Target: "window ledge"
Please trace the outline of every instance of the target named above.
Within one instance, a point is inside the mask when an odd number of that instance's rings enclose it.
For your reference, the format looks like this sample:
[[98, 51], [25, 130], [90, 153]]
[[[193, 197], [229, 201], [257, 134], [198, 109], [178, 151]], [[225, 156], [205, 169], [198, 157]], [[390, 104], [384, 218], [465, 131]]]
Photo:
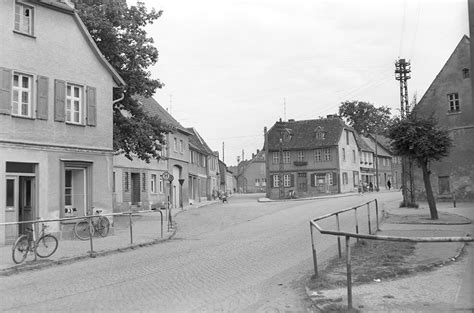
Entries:
[[15, 30], [13, 30], [13, 33], [24, 36], [29, 37], [35, 39], [36, 39], [36, 36], [26, 33]]
[[85, 124], [81, 124], [69, 122], [65, 122], [67, 126], [68, 125], [73, 126], [86, 127], [86, 126]]
[[456, 115], [461, 114], [463, 113], [459, 110], [460, 111], [449, 111], [445, 114], [450, 115]]
[[11, 114], [12, 117], [21, 119], [34, 120], [36, 119], [30, 116], [26, 116]]

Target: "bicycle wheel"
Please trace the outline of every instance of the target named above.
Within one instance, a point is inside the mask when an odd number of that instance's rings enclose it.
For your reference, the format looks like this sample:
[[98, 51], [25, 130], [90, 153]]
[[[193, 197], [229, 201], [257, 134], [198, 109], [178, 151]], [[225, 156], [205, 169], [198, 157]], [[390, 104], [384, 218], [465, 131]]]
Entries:
[[37, 243], [36, 250], [36, 254], [41, 258], [45, 258], [51, 256], [56, 250], [58, 246], [58, 242], [57, 238], [50, 234], [47, 234], [40, 238]]
[[18, 237], [13, 246], [12, 252], [12, 256], [14, 263], [19, 264], [23, 262], [26, 258], [29, 250], [28, 241], [28, 239], [26, 235], [20, 235], [22, 236]]
[[110, 222], [109, 222], [108, 218], [104, 217], [99, 217], [99, 219], [97, 225], [97, 232], [98, 232], [100, 236], [104, 237], [108, 234], [110, 226]]
[[90, 236], [94, 234], [94, 228], [90, 226], [89, 222], [86, 220], [82, 220], [78, 222], [77, 222], [74, 227], [74, 231], [77, 238], [81, 240], [87, 240], [91, 237]]

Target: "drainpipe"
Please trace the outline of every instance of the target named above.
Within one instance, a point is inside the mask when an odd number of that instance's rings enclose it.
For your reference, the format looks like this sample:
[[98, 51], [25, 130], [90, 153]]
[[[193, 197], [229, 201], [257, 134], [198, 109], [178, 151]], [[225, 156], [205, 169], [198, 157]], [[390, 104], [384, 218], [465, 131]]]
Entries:
[[112, 104], [114, 105], [114, 104], [123, 100], [125, 95], [125, 90], [123, 90], [122, 93], [122, 95], [119, 99], [113, 100]]

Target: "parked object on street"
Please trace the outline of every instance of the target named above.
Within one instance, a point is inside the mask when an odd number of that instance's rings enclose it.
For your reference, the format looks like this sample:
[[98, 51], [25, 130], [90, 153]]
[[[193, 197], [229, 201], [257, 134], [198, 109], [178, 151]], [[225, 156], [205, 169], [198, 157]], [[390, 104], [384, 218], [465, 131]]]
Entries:
[[56, 237], [51, 234], [46, 234], [45, 230], [48, 226], [43, 223], [42, 226], [41, 234], [37, 240], [35, 240], [35, 234], [34, 229], [30, 228], [26, 228], [27, 234], [23, 234], [18, 237], [13, 246], [12, 253], [12, 257], [14, 262], [18, 264], [22, 263], [26, 258], [29, 252], [33, 252], [35, 256], [35, 261], [37, 256], [41, 258], [46, 258], [52, 255], [57, 249], [58, 245], [58, 241]]
[[74, 228], [74, 232], [77, 238], [81, 240], [87, 240], [97, 232], [101, 237], [106, 237], [109, 231], [110, 223], [107, 217], [102, 216], [98, 215], [103, 211], [98, 208], [95, 212], [98, 216], [94, 217], [90, 217], [79, 221], [75, 224]]

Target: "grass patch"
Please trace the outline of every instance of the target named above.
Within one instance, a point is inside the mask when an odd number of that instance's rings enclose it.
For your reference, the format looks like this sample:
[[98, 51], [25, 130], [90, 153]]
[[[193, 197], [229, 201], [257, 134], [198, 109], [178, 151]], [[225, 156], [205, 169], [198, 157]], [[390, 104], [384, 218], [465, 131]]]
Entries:
[[[371, 282], [378, 280], [382, 281], [410, 274], [417, 270], [414, 266], [405, 262], [405, 258], [413, 254], [416, 243], [408, 242], [400, 242], [369, 240], [360, 240], [351, 247], [352, 284], [356, 285]], [[347, 279], [346, 274], [346, 260], [344, 252], [341, 259], [337, 256], [330, 260], [325, 269], [319, 273], [319, 277], [312, 277], [308, 286], [312, 290], [331, 289], [346, 286]]]

